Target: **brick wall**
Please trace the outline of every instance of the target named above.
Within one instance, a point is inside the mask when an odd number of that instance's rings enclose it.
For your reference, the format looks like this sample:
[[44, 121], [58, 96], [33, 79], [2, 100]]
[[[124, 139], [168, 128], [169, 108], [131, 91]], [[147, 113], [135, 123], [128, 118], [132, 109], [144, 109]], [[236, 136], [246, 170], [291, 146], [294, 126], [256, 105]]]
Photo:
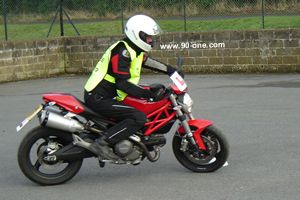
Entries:
[[[245, 73], [286, 72], [300, 72], [300, 29], [281, 29], [279, 30], [243, 31], [224, 31], [193, 33], [169, 33], [162, 36], [158, 39], [155, 49], [149, 54], [153, 57], [172, 65], [176, 64], [178, 56], [184, 57], [184, 69], [186, 72], [209, 73]], [[103, 53], [108, 46], [122, 37], [68, 37], [36, 41], [30, 41], [0, 42], [0, 82], [20, 80], [33, 78], [46, 77], [66, 73], [86, 73], [91, 71], [96, 64]], [[210, 49], [209, 45], [218, 46]], [[163, 50], [161, 45], [166, 45]]]
[[[182, 47], [186, 47], [188, 41], [190, 48], [182, 48], [178, 50], [162, 50], [158, 48], [152, 53], [155, 57], [159, 58], [165, 62], [175, 64], [178, 56], [184, 57], [185, 70], [190, 72], [207, 73], [263, 73], [270, 72], [300, 72], [300, 29], [290, 29], [286, 30], [274, 30], [252, 31], [225, 31], [198, 33], [185, 33], [169, 34], [161, 38], [160, 43], [167, 44], [178, 44]], [[218, 47], [216, 48], [209, 48], [209, 44]], [[207, 48], [203, 48], [203, 44], [205, 44]]]
[[71, 37], [64, 39], [65, 49], [65, 57], [66, 65], [65, 65], [67, 73], [88, 73], [92, 70], [108, 47], [123, 37]]
[[53, 40], [30, 41], [0, 42], [0, 82], [13, 81], [17, 80], [21, 80], [33, 78], [37, 78], [46, 77], [58, 74], [65, 73], [64, 54], [64, 45], [62, 40], [58, 39], [51, 39]]

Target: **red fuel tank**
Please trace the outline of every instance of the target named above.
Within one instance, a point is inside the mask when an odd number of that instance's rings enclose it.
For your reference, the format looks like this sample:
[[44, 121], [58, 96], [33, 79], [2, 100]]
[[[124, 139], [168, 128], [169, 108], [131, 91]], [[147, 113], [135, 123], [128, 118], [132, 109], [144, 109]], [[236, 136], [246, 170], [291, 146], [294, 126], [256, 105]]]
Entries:
[[151, 102], [143, 99], [139, 99], [128, 96], [123, 100], [124, 105], [125, 104], [131, 106], [135, 108], [140, 111], [144, 112], [147, 115], [155, 111], [163, 106], [167, 104], [168, 100], [169, 99], [163, 99], [159, 101], [155, 102]]

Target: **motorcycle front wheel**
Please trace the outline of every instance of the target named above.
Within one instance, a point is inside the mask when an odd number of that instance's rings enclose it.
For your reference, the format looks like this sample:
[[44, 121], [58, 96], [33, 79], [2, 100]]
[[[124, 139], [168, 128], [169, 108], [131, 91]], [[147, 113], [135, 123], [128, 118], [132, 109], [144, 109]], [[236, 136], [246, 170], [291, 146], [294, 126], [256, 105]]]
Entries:
[[49, 128], [39, 126], [31, 130], [24, 138], [21, 142], [18, 152], [18, 163], [20, 168], [24, 175], [32, 181], [41, 185], [55, 185], [63, 183], [69, 180], [74, 177], [81, 167], [82, 163], [82, 159], [74, 161], [69, 161], [57, 160], [50, 154], [69, 144], [72, 142], [72, 138], [71, 134], [61, 131]]
[[[178, 161], [185, 167], [190, 170], [194, 172], [198, 172], [202, 173], [215, 171], [223, 166], [227, 160], [229, 153], [229, 146], [227, 141], [224, 135], [217, 129], [213, 126], [209, 126], [202, 132], [201, 137], [206, 147], [205, 151], [199, 150], [197, 149], [178, 133], [174, 134], [172, 145], [174, 154]], [[194, 127], [191, 127], [192, 132]]]

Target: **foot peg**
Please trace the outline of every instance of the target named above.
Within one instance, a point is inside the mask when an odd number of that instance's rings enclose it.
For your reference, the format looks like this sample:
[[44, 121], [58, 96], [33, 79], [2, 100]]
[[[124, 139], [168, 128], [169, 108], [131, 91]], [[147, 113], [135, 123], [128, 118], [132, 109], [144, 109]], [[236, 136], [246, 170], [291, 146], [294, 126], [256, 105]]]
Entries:
[[73, 142], [74, 145], [79, 146], [85, 148], [89, 150], [89, 149], [91, 145], [91, 143], [85, 141], [80, 137], [78, 135], [72, 134]]
[[100, 160], [99, 161], [99, 166], [102, 168], [106, 167], [105, 166], [105, 162], [104, 162]]

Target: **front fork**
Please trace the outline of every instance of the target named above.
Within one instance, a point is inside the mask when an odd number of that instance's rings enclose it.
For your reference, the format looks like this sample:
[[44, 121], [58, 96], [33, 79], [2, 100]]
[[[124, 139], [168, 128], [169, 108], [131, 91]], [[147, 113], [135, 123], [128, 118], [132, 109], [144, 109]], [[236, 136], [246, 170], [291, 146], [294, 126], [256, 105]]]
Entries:
[[[175, 97], [172, 93], [169, 97], [172, 103], [174, 110], [176, 110], [177, 115], [179, 120], [180, 120], [182, 127], [178, 128], [180, 133], [184, 132], [184, 135], [188, 141], [189, 142], [197, 149], [206, 150], [206, 147], [200, 135], [200, 131], [202, 131], [203, 130], [198, 130], [193, 134], [192, 129], [191, 131], [190, 125], [187, 119], [185, 114], [182, 112], [181, 107], [177, 102]], [[189, 117], [191, 121], [196, 121], [198, 120], [194, 120], [194, 118], [192, 114], [191, 113], [187, 116]], [[183, 128], [183, 130], [181, 131], [179, 130]]]

